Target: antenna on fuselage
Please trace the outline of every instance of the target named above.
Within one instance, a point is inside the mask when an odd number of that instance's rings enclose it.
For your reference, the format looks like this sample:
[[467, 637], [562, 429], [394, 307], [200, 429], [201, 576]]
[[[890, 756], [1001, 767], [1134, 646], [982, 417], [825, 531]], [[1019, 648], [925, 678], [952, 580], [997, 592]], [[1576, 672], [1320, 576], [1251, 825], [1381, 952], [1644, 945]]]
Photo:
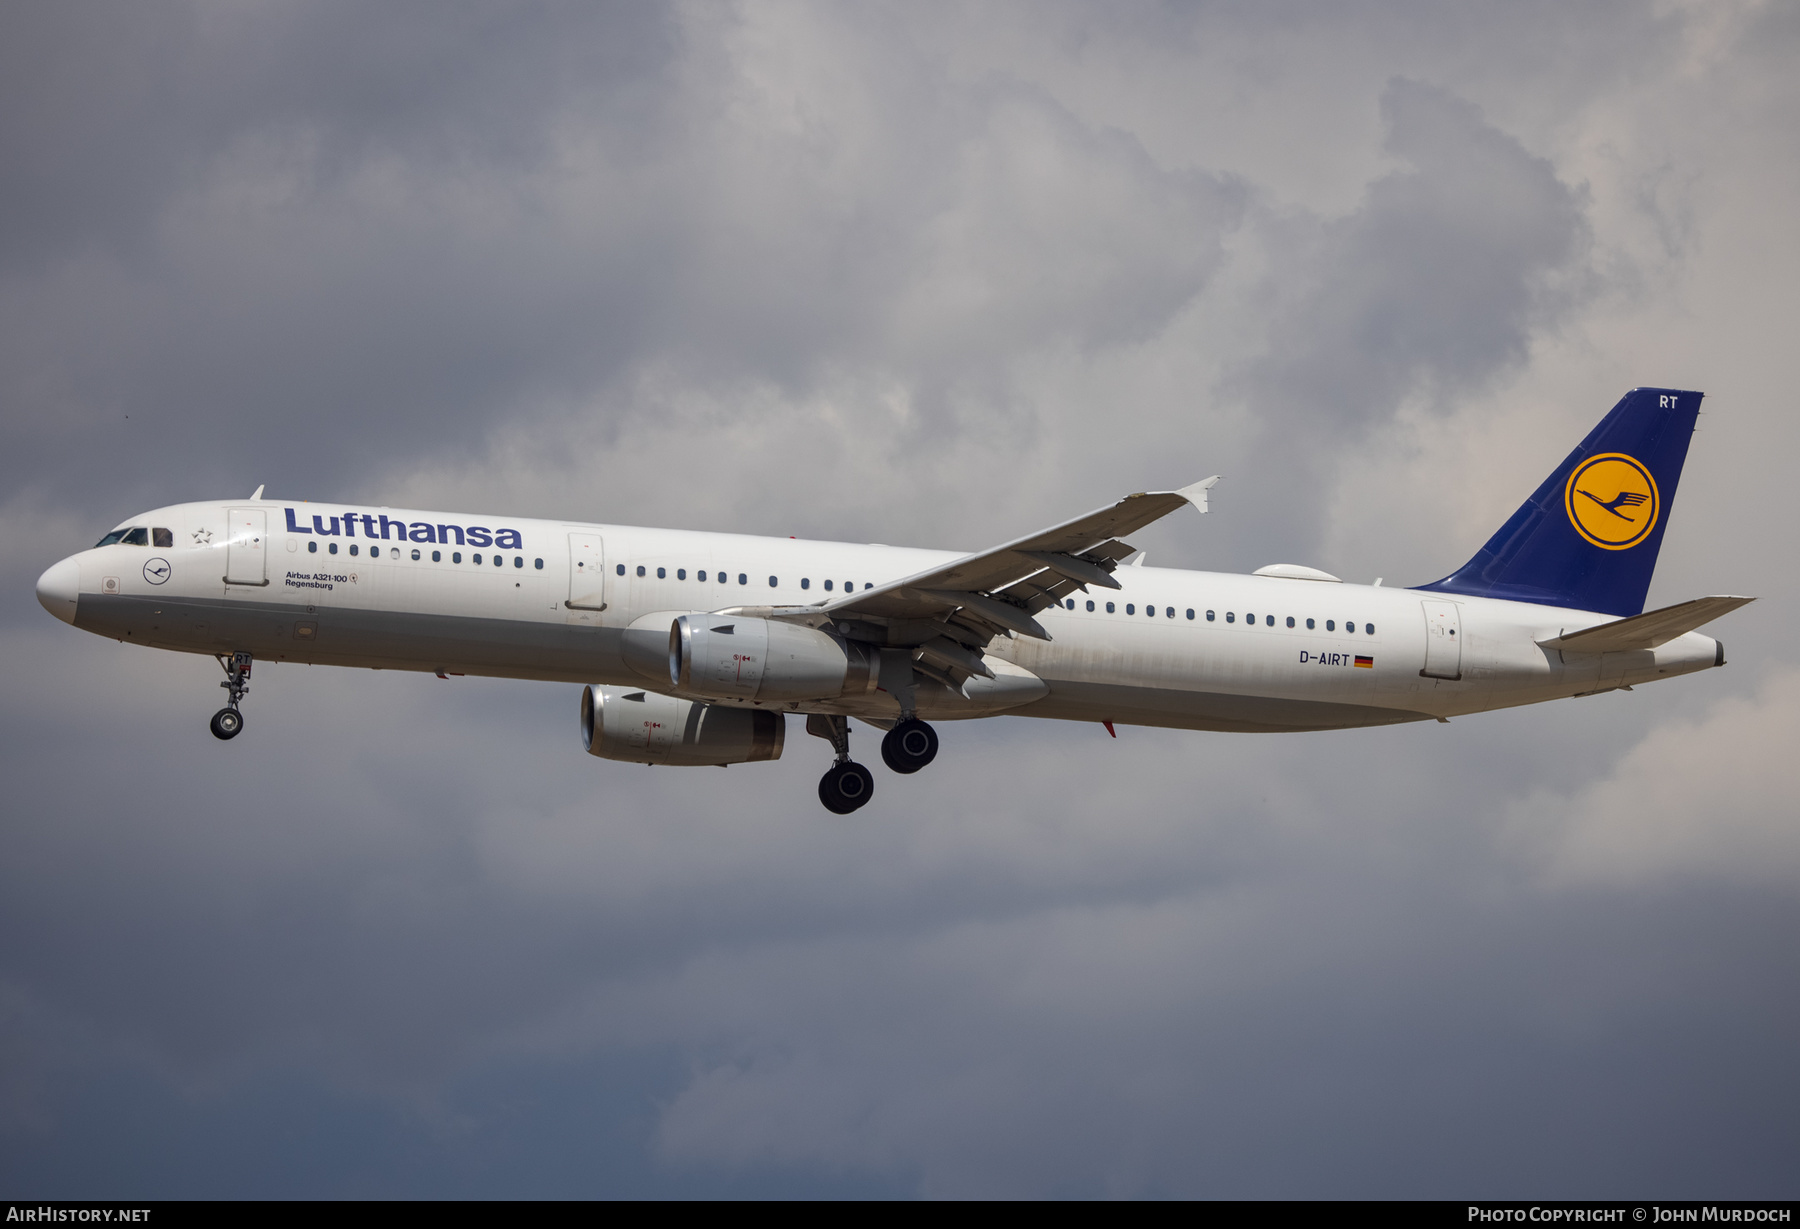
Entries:
[[255, 490], [249, 498], [252, 501], [261, 500], [266, 484], [261, 484]]

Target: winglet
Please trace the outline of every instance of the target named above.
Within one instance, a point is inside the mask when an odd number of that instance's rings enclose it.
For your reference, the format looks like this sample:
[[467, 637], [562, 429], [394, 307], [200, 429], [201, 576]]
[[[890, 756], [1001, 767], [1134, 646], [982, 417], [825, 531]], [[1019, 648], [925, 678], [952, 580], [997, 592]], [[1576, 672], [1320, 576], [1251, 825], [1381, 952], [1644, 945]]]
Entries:
[[1172, 492], [1186, 500], [1204, 515], [1208, 510], [1208, 490], [1221, 479], [1221, 475], [1214, 475], [1203, 480]]
[[249, 498], [252, 501], [261, 500], [266, 483], [258, 486]]

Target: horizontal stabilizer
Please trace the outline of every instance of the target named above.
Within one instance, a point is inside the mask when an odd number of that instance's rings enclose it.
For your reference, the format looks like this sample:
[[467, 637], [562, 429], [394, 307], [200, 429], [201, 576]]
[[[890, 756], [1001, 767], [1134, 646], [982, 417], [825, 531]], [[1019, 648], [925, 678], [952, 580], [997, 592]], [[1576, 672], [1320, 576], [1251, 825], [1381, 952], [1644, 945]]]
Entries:
[[1537, 642], [1541, 647], [1565, 651], [1602, 653], [1656, 648], [1754, 600], [1744, 596], [1708, 596]]

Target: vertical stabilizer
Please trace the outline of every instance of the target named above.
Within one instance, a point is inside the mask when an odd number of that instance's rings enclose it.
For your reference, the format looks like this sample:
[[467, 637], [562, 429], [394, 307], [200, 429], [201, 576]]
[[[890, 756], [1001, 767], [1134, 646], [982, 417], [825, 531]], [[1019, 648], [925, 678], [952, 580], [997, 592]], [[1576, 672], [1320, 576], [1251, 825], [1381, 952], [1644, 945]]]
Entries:
[[1522, 601], [1628, 616], [1642, 612], [1703, 394], [1689, 391], [1641, 388], [1629, 392], [1469, 562], [1445, 579], [1418, 588], [1439, 592]]

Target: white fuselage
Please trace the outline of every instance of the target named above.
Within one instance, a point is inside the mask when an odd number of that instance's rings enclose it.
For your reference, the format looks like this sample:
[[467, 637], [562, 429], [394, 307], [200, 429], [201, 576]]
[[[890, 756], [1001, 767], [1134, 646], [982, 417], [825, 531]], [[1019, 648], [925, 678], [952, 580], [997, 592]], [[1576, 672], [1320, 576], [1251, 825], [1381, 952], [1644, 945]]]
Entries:
[[[172, 544], [97, 546], [60, 565], [79, 596], [65, 617], [86, 631], [156, 647], [209, 654], [252, 653], [259, 659], [657, 688], [658, 663], [625, 653], [627, 629], [665, 634], [679, 613], [822, 603], [956, 559], [956, 552], [350, 506], [237, 501], [175, 505], [130, 520]], [[1037, 616], [1051, 640], [998, 639], [987, 652], [1033, 686], [968, 698], [945, 690], [918, 698], [920, 716], [949, 719], [1000, 713], [1205, 729], [1272, 731], [1353, 727], [1452, 716], [1627, 686], [1717, 665], [1718, 643], [1691, 631], [1651, 651], [1564, 654], [1536, 643], [1613, 617], [1540, 605], [1330, 582], [1126, 566], [1115, 572], [1121, 590], [1095, 590]], [[891, 719], [899, 709], [886, 691], [849, 701], [782, 704], [791, 710]]]

